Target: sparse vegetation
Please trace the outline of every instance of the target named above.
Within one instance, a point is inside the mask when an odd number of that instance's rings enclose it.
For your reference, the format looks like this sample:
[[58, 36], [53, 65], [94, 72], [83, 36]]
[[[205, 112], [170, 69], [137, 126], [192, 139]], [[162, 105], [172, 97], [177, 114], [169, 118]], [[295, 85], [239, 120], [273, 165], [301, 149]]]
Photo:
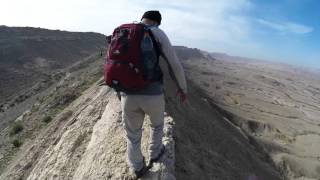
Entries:
[[11, 137], [12, 136], [16, 134], [17, 134], [23, 130], [23, 126], [21, 122], [14, 122], [12, 125], [10, 132]]
[[234, 82], [229, 81], [227, 82], [226, 83], [226, 84], [231, 85], [236, 85], [236, 83]]
[[13, 143], [14, 147], [16, 147], [16, 148], [21, 146], [22, 145], [22, 141], [21, 141], [18, 139], [14, 139], [12, 142], [12, 145]]
[[84, 134], [80, 134], [77, 138], [72, 147], [71, 152], [75, 152], [76, 149], [81, 146], [81, 145], [85, 139], [87, 135], [86, 133], [82, 133]]
[[213, 75], [215, 73], [207, 71], [202, 71], [201, 74], [204, 75]]
[[67, 120], [71, 115], [72, 117], [73, 112], [71, 110], [67, 110], [69, 111], [64, 112], [61, 116], [60, 120], [63, 121]]
[[52, 117], [50, 116], [45, 116], [42, 121], [46, 123], [48, 123], [52, 121]]

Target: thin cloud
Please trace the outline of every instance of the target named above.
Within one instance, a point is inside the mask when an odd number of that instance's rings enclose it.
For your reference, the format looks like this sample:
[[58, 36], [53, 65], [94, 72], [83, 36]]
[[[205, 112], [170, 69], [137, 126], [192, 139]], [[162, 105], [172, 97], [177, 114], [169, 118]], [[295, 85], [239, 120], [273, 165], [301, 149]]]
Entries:
[[289, 22], [287, 22], [286, 25], [288, 28], [289, 29], [293, 32], [295, 33], [302, 34], [310, 33], [314, 30], [313, 29], [312, 27], [300, 24], [293, 23]]
[[268, 21], [263, 19], [259, 19], [256, 21], [263, 25], [272, 29], [282, 32], [286, 32], [298, 34], [305, 34], [310, 33], [314, 30], [312, 27], [301, 24], [296, 23], [292, 22], [285, 22], [279, 23]]
[[250, 18], [243, 13], [247, 11], [252, 7], [250, 1], [246, 0], [229, 0], [231, 1], [219, 0], [212, 1], [207, 0], [200, 3], [192, 3], [191, 0], [185, 1], [179, 0], [177, 1], [161, 1], [155, 2], [147, 1], [147, 3], [141, 4], [150, 9], [158, 7], [163, 14], [163, 23], [162, 28], [166, 30], [169, 36], [178, 44], [201, 48], [208, 50], [214, 49], [219, 51], [227, 51], [233, 53], [240, 53], [235, 51], [249, 47], [255, 46], [255, 43], [251, 42], [251, 38], [250, 36], [252, 29], [250, 21]]
[[[152, 9], [159, 9], [163, 16], [163, 22], [161, 27], [168, 33], [174, 44], [179, 44], [208, 49], [212, 47], [204, 47], [205, 41], [213, 42], [226, 45], [232, 44], [233, 45], [242, 40], [241, 44], [246, 44], [243, 41], [248, 39], [251, 29], [248, 19], [241, 13], [251, 8], [251, 4], [249, 0], [204, 0], [200, 2], [196, 2], [193, 0], [178, 0], [174, 1], [168, 0], [159, 1], [149, 0], [94, 0], [90, 1], [82, 0], [70, 0], [66, 1], [62, 0], [51, 1], [37, 0], [33, 0], [32, 3], [18, 0], [4, 0], [0, 8], [0, 16], [6, 18], [0, 18], [0, 24], [15, 26], [33, 26], [54, 29], [61, 29], [75, 31], [94, 31], [109, 35], [115, 27], [122, 23], [132, 22], [136, 20], [139, 21], [143, 12]], [[16, 13], [11, 13], [14, 8]]]

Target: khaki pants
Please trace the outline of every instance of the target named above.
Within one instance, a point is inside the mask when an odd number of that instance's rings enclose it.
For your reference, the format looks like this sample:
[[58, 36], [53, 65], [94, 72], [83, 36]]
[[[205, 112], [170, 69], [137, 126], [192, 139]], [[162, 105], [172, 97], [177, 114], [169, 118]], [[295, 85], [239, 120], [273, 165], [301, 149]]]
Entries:
[[122, 116], [126, 133], [127, 145], [127, 157], [128, 163], [131, 168], [135, 170], [140, 170], [143, 166], [143, 156], [141, 150], [142, 125], [144, 120], [145, 114], [149, 115], [151, 123], [151, 125], [149, 151], [150, 158], [154, 158], [158, 156], [160, 152], [162, 145], [163, 130], [164, 122], [164, 115], [165, 103], [163, 94], [159, 95], [122, 95], [121, 98]]

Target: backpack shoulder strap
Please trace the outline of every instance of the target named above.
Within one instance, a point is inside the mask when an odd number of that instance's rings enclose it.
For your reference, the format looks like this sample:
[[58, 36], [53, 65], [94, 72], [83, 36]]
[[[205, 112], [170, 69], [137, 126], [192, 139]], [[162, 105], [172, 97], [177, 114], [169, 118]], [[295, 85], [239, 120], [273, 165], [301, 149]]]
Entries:
[[152, 30], [149, 28], [148, 27], [148, 32], [153, 42], [153, 44], [155, 48], [158, 58], [158, 60], [160, 56], [162, 56], [161, 50], [159, 44], [156, 40], [153, 33], [152, 34]]
[[182, 90], [182, 88], [181, 88], [175, 75], [172, 67], [171, 66], [167, 57], [163, 52], [161, 46], [161, 44], [156, 41], [153, 34], [152, 33], [152, 32], [149, 28], [150, 36], [155, 42], [156, 44], [156, 50], [158, 54], [159, 52], [159, 56], [160, 56], [165, 60], [168, 65], [169, 74], [172, 79], [175, 83], [179, 90]]

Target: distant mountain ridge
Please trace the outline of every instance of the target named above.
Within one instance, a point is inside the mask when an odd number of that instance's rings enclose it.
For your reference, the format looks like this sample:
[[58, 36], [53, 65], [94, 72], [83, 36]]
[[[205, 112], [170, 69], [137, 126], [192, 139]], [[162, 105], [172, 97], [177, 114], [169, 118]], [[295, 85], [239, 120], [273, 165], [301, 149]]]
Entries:
[[46, 79], [52, 72], [66, 67], [94, 53], [99, 52], [104, 45], [105, 41], [104, 35], [90, 32], [86, 33], [78, 32], [71, 32], [56, 30], [51, 30], [39, 28], [23, 27], [14, 27], [0, 26], [0, 97], [0, 102], [6, 98], [22, 90], [31, 86], [37, 82]]
[[179, 58], [179, 59], [183, 60], [194, 59], [202, 59], [211, 60], [215, 60], [215, 58], [209, 53], [196, 48], [190, 48], [183, 46], [174, 46], [175, 50], [176, 53]]

